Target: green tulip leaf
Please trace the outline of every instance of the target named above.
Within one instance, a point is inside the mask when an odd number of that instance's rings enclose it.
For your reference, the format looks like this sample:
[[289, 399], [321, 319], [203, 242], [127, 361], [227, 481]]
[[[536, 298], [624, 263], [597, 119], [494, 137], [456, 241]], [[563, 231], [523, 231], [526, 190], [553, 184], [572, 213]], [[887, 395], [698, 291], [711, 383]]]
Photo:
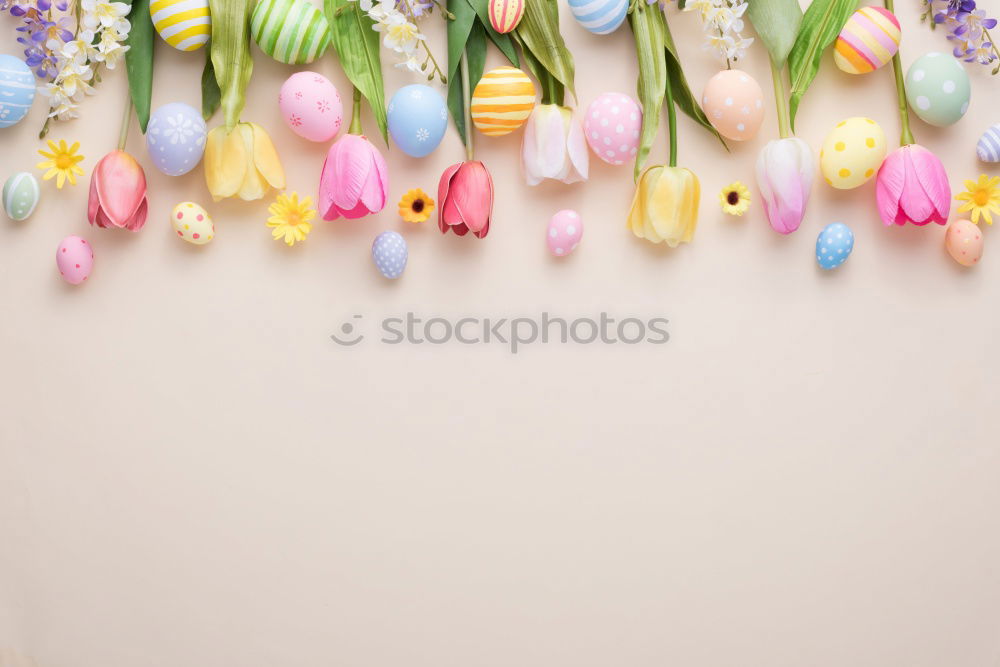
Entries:
[[836, 39], [857, 7], [857, 0], [814, 0], [805, 13], [795, 42], [788, 56], [791, 81], [790, 104], [790, 121], [793, 131], [796, 113], [803, 96], [818, 72], [824, 52]]
[[129, 48], [125, 55], [126, 66], [130, 95], [142, 132], [145, 133], [150, 118], [153, 72], [153, 28], [149, 8], [150, 0], [133, 0], [128, 17], [131, 27], [125, 43]]
[[201, 80], [202, 98], [202, 113], [203, 117], [206, 121], [210, 119], [220, 107], [221, 101], [221, 93], [212, 63], [211, 52], [207, 50], [206, 55], [206, 60]]
[[790, 51], [795, 42], [803, 16], [798, 0], [750, 0], [747, 9], [747, 16], [754, 27], [761, 41], [767, 49], [772, 60], [777, 67], [783, 67]]
[[525, 0], [525, 12], [515, 31], [520, 41], [535, 60], [556, 80], [572, 93], [576, 99], [574, 79], [575, 70], [572, 56], [567, 48], [559, 30], [559, 17], [557, 0]]
[[250, 29], [251, 3], [246, 0], [209, 0], [212, 19], [211, 59], [221, 94], [221, 106], [224, 112], [226, 129], [231, 131], [236, 127], [246, 103], [246, 91], [253, 69], [253, 63], [250, 48]]
[[499, 34], [493, 27], [489, 17], [489, 0], [466, 0], [472, 6], [491, 41], [496, 45], [512, 65], [516, 67], [520, 67], [519, 60], [510, 34]]
[[728, 147], [716, 128], [711, 124], [690, 88], [680, 62], [679, 56], [668, 25], [661, 12], [659, 18], [663, 25], [663, 31], [666, 54], [666, 66], [674, 101], [683, 112], [715, 136], [728, 151]]
[[627, 17], [634, 35], [639, 73], [637, 92], [643, 113], [639, 145], [635, 160], [634, 177], [637, 181], [658, 132], [659, 125], [666, 88], [667, 74], [666, 60], [664, 55], [666, 47], [664, 29], [665, 24], [658, 7], [650, 8], [643, 0], [639, 0]]
[[360, 8], [358, 0], [324, 0], [325, 13], [331, 27], [332, 41], [346, 75], [354, 87], [358, 89], [369, 103], [384, 140], [388, 144], [387, 118], [384, 85], [381, 66], [379, 33], [374, 30], [372, 19]]

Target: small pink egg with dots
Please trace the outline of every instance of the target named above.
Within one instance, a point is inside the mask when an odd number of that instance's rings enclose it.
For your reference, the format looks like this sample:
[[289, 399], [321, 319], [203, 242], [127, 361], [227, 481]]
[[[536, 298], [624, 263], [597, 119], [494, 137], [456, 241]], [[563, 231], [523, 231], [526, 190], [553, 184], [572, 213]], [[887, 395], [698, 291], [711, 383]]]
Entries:
[[547, 228], [546, 241], [550, 252], [554, 255], [560, 257], [567, 255], [574, 251], [582, 238], [583, 228], [583, 222], [579, 214], [575, 211], [566, 209], [558, 212], [551, 218]]
[[62, 278], [68, 283], [76, 285], [86, 281], [93, 269], [94, 259], [93, 249], [86, 240], [78, 236], [68, 236], [59, 244], [56, 254], [57, 267]]

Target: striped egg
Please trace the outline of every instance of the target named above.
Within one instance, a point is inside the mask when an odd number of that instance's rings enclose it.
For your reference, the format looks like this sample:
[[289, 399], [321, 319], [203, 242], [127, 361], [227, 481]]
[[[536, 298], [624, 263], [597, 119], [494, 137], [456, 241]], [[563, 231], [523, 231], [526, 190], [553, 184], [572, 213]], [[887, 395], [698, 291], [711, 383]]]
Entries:
[[1000, 162], [1000, 124], [996, 124], [987, 129], [977, 142], [977, 154], [980, 160], [984, 162], [993, 163]]
[[836, 41], [834, 52], [835, 62], [840, 69], [851, 74], [861, 74], [873, 71], [888, 63], [897, 52], [900, 40], [900, 25], [896, 17], [883, 7], [869, 6], [857, 10], [849, 19]]
[[514, 131], [524, 123], [530, 114], [535, 102], [535, 86], [524, 72], [514, 67], [504, 66], [486, 72], [474, 89], [471, 104], [471, 114], [475, 127], [488, 136], [502, 136]]
[[509, 33], [515, 29], [523, 16], [525, 9], [525, 4], [524, 0], [490, 0], [489, 9], [490, 22], [495, 31], [501, 34], [505, 34]]
[[32, 105], [36, 93], [34, 74], [25, 62], [16, 57], [0, 53], [0, 128], [7, 128], [19, 122], [26, 116]]
[[276, 60], [286, 64], [299, 65], [308, 64], [322, 56], [330, 44], [331, 34], [328, 22], [322, 12], [307, 0], [262, 0], [255, 8], [251, 21], [251, 32], [254, 39], [262, 50]]
[[194, 51], [206, 45], [211, 35], [211, 15], [208, 0], [153, 0], [150, 5], [150, 13], [153, 24], [158, 34], [171, 46], [182, 51]]
[[630, 0], [568, 0], [570, 9], [576, 20], [586, 29], [595, 34], [601, 35], [613, 32], [622, 24], [626, 16]]
[[3, 208], [8, 217], [15, 221], [22, 221], [28, 218], [34, 211], [40, 199], [40, 190], [38, 180], [29, 172], [20, 172], [11, 176], [4, 185], [2, 193]]

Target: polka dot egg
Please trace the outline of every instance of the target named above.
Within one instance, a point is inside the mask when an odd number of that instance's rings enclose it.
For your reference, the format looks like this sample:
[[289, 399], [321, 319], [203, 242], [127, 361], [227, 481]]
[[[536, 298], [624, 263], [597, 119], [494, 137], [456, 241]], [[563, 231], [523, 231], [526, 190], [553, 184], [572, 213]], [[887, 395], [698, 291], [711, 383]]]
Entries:
[[379, 272], [385, 277], [391, 279], [399, 278], [405, 270], [408, 258], [408, 251], [406, 241], [402, 235], [394, 231], [384, 231], [375, 238], [372, 247], [372, 257]]
[[816, 243], [816, 259], [822, 269], [827, 270], [835, 269], [845, 262], [853, 250], [854, 240], [854, 234], [847, 225], [838, 222], [827, 225], [819, 234]]
[[583, 223], [578, 213], [572, 210], [560, 210], [550, 220], [547, 231], [546, 239], [549, 250], [554, 256], [565, 256], [574, 251], [582, 238], [583, 228]]
[[763, 91], [757, 82], [748, 74], [740, 70], [733, 69], [720, 71], [709, 80], [705, 87], [702, 99], [702, 106], [712, 125], [726, 138], [737, 141], [751, 140], [757, 133], [763, 121]]
[[174, 207], [170, 215], [171, 222], [176, 235], [183, 240], [195, 245], [204, 245], [213, 240], [215, 233], [214, 224], [210, 216], [203, 207], [193, 202], [183, 202]]
[[57, 267], [62, 278], [67, 282], [74, 285], [84, 282], [91, 274], [94, 262], [94, 253], [88, 241], [76, 235], [64, 238], [57, 248], [56, 259]]
[[642, 119], [642, 112], [637, 102], [627, 95], [619, 93], [604, 93], [591, 102], [586, 111], [584, 122], [584, 130], [588, 144], [594, 153], [604, 161], [610, 164], [619, 165], [634, 157], [638, 148]]
[[886, 137], [880, 126], [872, 119], [861, 117], [852, 117], [837, 124], [826, 137], [820, 153], [820, 165], [824, 178], [828, 184], [838, 189], [851, 189], [862, 185], [876, 174], [887, 153]]
[[40, 199], [40, 190], [38, 181], [33, 174], [26, 172], [20, 172], [12, 175], [5, 183], [2, 192], [3, 208], [8, 217], [15, 221], [22, 221], [28, 218], [34, 211]]
[[970, 267], [978, 263], [982, 257], [984, 245], [982, 232], [979, 227], [968, 220], [957, 220], [948, 227], [945, 238], [945, 247], [950, 256], [957, 262], [963, 266]]
[[908, 70], [905, 83], [907, 101], [918, 117], [929, 124], [942, 127], [952, 125], [964, 116], [968, 109], [971, 93], [969, 77], [961, 63], [950, 55], [938, 52], [931, 52], [916, 60]]
[[207, 133], [206, 124], [201, 114], [191, 106], [183, 103], [171, 103], [158, 108], [151, 115], [146, 134], [147, 150], [155, 166], [163, 173], [170, 176], [181, 176], [191, 171], [201, 162], [205, 149]]

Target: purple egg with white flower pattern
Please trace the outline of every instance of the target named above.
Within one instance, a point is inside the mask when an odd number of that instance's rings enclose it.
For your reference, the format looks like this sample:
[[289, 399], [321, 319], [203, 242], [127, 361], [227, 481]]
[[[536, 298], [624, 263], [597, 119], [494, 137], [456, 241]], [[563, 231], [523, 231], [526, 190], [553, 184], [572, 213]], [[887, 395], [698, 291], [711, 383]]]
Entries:
[[394, 231], [388, 231], [380, 233], [373, 242], [372, 251], [372, 257], [380, 273], [385, 277], [391, 279], [399, 278], [405, 269], [408, 257], [408, 251], [406, 242], [402, 235]]
[[621, 93], [604, 93], [591, 102], [587, 108], [584, 120], [584, 131], [589, 146], [598, 157], [609, 164], [620, 165], [632, 159], [636, 154], [639, 142], [642, 119], [642, 112], [637, 102], [629, 96]]
[[148, 153], [157, 169], [169, 176], [180, 176], [193, 170], [200, 162], [204, 154], [207, 132], [206, 124], [199, 112], [189, 105], [182, 103], [171, 103], [160, 107], [154, 111], [147, 126], [146, 139]]

